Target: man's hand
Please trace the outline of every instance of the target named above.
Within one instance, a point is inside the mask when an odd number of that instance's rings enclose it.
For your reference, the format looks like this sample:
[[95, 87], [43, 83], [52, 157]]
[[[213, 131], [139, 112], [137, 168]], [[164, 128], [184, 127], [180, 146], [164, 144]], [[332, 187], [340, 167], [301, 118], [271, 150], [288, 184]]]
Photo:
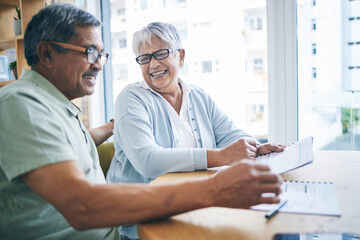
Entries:
[[273, 152], [282, 152], [286, 146], [278, 144], [269, 143], [265, 143], [257, 146], [256, 156], [259, 156], [267, 154]]
[[[244, 160], [234, 164], [230, 167], [218, 172], [210, 179], [213, 192], [214, 204], [215, 206], [239, 208], [248, 208], [254, 205], [266, 203], [268, 204], [279, 203], [280, 199], [276, 196], [281, 193], [282, 178], [278, 175], [271, 172], [268, 166], [256, 163], [252, 161]], [[262, 196], [263, 193], [274, 193], [274, 196]]]

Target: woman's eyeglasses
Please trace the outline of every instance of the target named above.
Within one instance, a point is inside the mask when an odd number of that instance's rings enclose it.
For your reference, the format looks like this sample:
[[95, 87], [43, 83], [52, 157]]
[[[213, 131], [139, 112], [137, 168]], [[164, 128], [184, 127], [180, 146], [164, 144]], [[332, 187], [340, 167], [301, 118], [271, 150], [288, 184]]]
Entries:
[[136, 58], [136, 62], [137, 60], [138, 64], [142, 65], [146, 64], [150, 62], [153, 56], [156, 60], [161, 60], [167, 58], [171, 52], [176, 51], [181, 49], [160, 49], [151, 54], [144, 54], [137, 57]]
[[51, 44], [54, 44], [62, 47], [66, 49], [76, 51], [85, 54], [87, 57], [87, 61], [91, 64], [95, 64], [97, 61], [99, 57], [100, 59], [100, 63], [103, 67], [105, 65], [108, 59], [109, 55], [108, 53], [100, 52], [93, 48], [85, 48], [78, 46], [70, 44], [57, 42], [53, 41], [50, 41]]

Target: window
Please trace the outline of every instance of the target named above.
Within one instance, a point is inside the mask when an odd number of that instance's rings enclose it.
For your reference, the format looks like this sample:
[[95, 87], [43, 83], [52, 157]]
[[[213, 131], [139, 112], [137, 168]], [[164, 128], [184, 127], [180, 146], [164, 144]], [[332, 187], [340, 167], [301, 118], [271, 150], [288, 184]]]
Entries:
[[126, 39], [120, 39], [119, 42], [119, 48], [126, 48], [127, 44], [126, 46]]
[[313, 43], [312, 46], [312, 54], [315, 55], [316, 55], [316, 43]]
[[[175, 3], [167, 8], [164, 0], [148, 0], [156, 14], [141, 14], [135, 5], [136, 0], [110, 0], [111, 8], [120, 1], [124, 2], [125, 16], [132, 21], [119, 24], [118, 20], [111, 25], [112, 32], [118, 26], [123, 31], [132, 32], [152, 21], [163, 21], [173, 23], [182, 35], [184, 46], [187, 52], [185, 63], [180, 75], [206, 90], [235, 122], [238, 126], [259, 138], [263, 135], [272, 142], [287, 144], [311, 135], [314, 136], [314, 150], [323, 149], [340, 149], [344, 146], [359, 151], [359, 142], [360, 128], [359, 124], [360, 94], [360, 76], [359, 55], [360, 37], [357, 32], [360, 14], [357, 5], [360, 0], [339, 1], [335, 0], [291, 0], [281, 1], [273, 0], [241, 1], [244, 5], [226, 2], [220, 5], [215, 1], [196, 0], [190, 5]], [[134, 59], [131, 48], [131, 43], [124, 49], [117, 48], [118, 40], [112, 39], [112, 62], [113, 76], [120, 63], [124, 65], [126, 74], [117, 74], [126, 76], [126, 79], [114, 77], [105, 81], [113, 81], [112, 85], [114, 99], [125, 84], [143, 79], [138, 66], [128, 59]], [[212, 61], [212, 74], [202, 74], [202, 63], [206, 59], [218, 59]], [[263, 73], [253, 71], [255, 58], [263, 58]], [[263, 113], [263, 121], [257, 120], [253, 121], [257, 109]], [[200, 29], [200, 23], [212, 22], [210, 28]], [[256, 31], [258, 23], [257, 18], [261, 18], [261, 31]], [[230, 31], [222, 26], [234, 26], [235, 31]], [[217, 47], [223, 42], [222, 49]], [[234, 52], [237, 57], [235, 63]]]
[[117, 15], [120, 16], [125, 14], [125, 9], [123, 8], [119, 9], [117, 9]]
[[[184, 0], [151, 0], [147, 1], [133, 0], [124, 2], [124, 17], [126, 22], [118, 22], [115, 17], [110, 18], [111, 26], [112, 49], [111, 62], [113, 79], [112, 90], [114, 101], [123, 87], [130, 83], [143, 80], [140, 68], [135, 61], [135, 57], [132, 51], [132, 33], [151, 22], [160, 21], [172, 23], [177, 29], [182, 39], [186, 54], [184, 68], [180, 70], [179, 76], [186, 80], [187, 82], [201, 87], [210, 95], [227, 115], [232, 118], [237, 126], [265, 142], [268, 137], [268, 109], [267, 68], [265, 63], [267, 55], [266, 13], [266, 0], [220, 1], [198, 0], [189, 2]], [[246, 112], [247, 105], [256, 105], [256, 112]], [[117, 5], [120, 0], [110, 0], [111, 8]], [[245, 61], [249, 63], [250, 71], [245, 71]], [[250, 32], [256, 35], [242, 34], [242, 30]], [[252, 118], [255, 120], [250, 122], [246, 118]], [[118, 34], [124, 31], [129, 34]], [[123, 41], [124, 44], [117, 44]]]
[[202, 73], [211, 73], [212, 71], [212, 61], [202, 61]]
[[[343, 18], [350, 12], [356, 15], [360, 14], [360, 8], [356, 8], [348, 1], [316, 1], [317, 7], [328, 14], [326, 18], [318, 12], [314, 12], [310, 4], [306, 4], [307, 1], [297, 0], [297, 38], [298, 48], [297, 52], [298, 66], [298, 129], [299, 139], [309, 136], [314, 136], [314, 149], [327, 150], [360, 150], [360, 123], [359, 119], [360, 99], [360, 85], [356, 67], [360, 61], [358, 46], [354, 43], [360, 40], [360, 35], [352, 33], [352, 25], [358, 24], [355, 17]], [[316, 66], [310, 56], [316, 54]], [[309, 21], [313, 22], [311, 31], [307, 26]], [[322, 51], [317, 51], [317, 46], [321, 46]], [[316, 30], [316, 35], [312, 34], [312, 30]], [[308, 73], [311, 68], [311, 74]]]
[[262, 29], [262, 19], [261, 18], [257, 18], [257, 28], [255, 29], [260, 30]]
[[311, 23], [312, 21], [312, 27], [311, 25], [312, 29], [313, 30], [315, 31], [317, 27], [316, 23], [316, 19], [312, 19]]
[[317, 75], [317, 69], [316, 68], [312, 68], [312, 78], [315, 79], [316, 79]]
[[[134, 3], [135, 11], [140, 11], [148, 9], [148, 0], [134, 0]], [[117, 1], [112, 1], [115, 2]]]
[[256, 58], [254, 59], [253, 60], [253, 64], [254, 68], [253, 66], [255, 72], [258, 71], [262, 71], [263, 69], [263, 59], [261, 58]]
[[251, 16], [253, 17], [249, 17], [247, 21], [248, 29], [251, 30], [262, 30], [263, 26], [263, 22], [261, 17], [257, 17]]

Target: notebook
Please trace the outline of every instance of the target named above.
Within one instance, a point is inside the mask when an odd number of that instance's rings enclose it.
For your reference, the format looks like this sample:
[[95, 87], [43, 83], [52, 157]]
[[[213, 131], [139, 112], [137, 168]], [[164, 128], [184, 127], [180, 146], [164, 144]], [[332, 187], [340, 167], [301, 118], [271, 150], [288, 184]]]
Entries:
[[256, 162], [267, 164], [273, 172], [278, 174], [286, 172], [303, 166], [313, 162], [313, 152], [312, 148], [313, 142], [313, 137], [308, 137], [286, 147], [283, 152], [273, 152], [269, 154], [257, 157]]
[[[299, 181], [284, 181], [282, 185], [282, 189], [283, 191], [279, 198], [283, 200], [287, 198], [287, 203], [278, 211], [281, 212], [311, 214], [325, 215], [336, 216], [341, 216], [340, 211], [336, 197], [336, 193], [335, 191], [334, 184], [330, 182], [321, 182]], [[271, 204], [261, 204], [252, 207], [252, 209], [257, 210], [264, 210], [268, 211], [277, 205]]]

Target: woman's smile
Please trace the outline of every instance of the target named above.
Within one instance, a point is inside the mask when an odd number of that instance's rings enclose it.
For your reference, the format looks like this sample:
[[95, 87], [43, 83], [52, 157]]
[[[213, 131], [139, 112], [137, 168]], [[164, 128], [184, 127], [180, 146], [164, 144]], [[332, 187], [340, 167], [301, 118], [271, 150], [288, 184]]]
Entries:
[[161, 77], [166, 74], [167, 70], [164, 70], [160, 71], [154, 72], [150, 74], [152, 77], [156, 77], [160, 76]]

